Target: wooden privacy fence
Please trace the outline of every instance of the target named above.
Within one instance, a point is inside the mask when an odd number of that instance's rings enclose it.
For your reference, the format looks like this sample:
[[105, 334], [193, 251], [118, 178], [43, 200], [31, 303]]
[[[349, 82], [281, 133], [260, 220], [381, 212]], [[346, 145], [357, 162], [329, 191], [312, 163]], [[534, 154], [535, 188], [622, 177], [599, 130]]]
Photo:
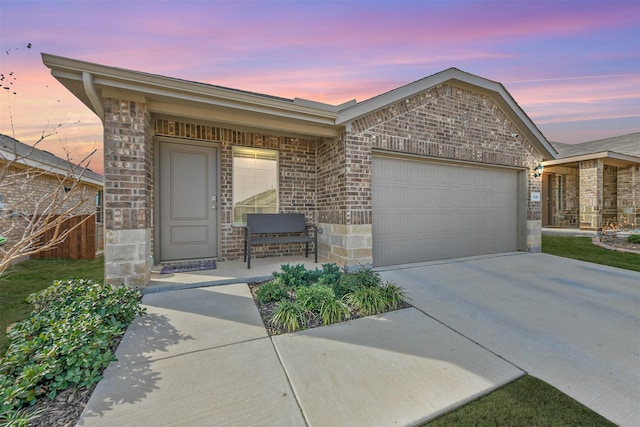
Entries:
[[[71, 232], [64, 242], [49, 250], [43, 251], [31, 256], [31, 258], [54, 258], [77, 259], [95, 259], [96, 249], [96, 221], [95, 214], [89, 215], [81, 215], [72, 217], [67, 219], [63, 222], [61, 230], [66, 230], [78, 224], [84, 220], [84, 222]], [[54, 230], [49, 230], [43, 237], [44, 242], [52, 238], [54, 234]]]

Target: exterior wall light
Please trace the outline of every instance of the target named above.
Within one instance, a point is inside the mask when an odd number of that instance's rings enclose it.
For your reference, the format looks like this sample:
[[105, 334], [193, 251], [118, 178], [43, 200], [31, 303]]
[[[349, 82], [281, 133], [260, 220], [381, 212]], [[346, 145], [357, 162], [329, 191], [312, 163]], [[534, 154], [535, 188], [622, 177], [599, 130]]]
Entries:
[[543, 173], [544, 166], [540, 164], [538, 164], [534, 169], [534, 177], [540, 177]]

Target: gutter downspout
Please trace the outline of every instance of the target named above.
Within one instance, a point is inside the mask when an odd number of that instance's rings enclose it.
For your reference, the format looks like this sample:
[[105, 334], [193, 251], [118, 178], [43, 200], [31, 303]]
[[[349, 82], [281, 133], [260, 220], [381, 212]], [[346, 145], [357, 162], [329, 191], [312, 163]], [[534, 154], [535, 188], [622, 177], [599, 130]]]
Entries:
[[100, 98], [96, 92], [93, 80], [93, 76], [89, 72], [83, 71], [82, 76], [83, 85], [86, 93], [90, 101], [95, 112], [104, 124], [104, 109], [102, 104]]

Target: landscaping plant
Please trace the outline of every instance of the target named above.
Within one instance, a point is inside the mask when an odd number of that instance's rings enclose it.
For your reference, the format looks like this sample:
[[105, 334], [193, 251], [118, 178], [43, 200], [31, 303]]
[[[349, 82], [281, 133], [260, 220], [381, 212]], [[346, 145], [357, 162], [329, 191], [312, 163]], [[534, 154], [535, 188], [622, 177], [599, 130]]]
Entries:
[[276, 308], [270, 320], [277, 326], [282, 328], [288, 332], [294, 332], [300, 329], [305, 322], [305, 318], [306, 316], [303, 310], [297, 303], [286, 300], [283, 300], [276, 303]]
[[630, 243], [636, 244], [640, 244], [640, 235], [638, 234], [632, 234], [627, 237], [627, 241]]
[[102, 378], [102, 372], [115, 357], [113, 351], [118, 338], [123, 334], [136, 315], [142, 315], [145, 310], [139, 306], [140, 293], [125, 287], [114, 287], [80, 279], [72, 279], [63, 281], [55, 281], [53, 285], [40, 292], [31, 295], [28, 300], [35, 307], [28, 318], [17, 323], [8, 334], [10, 342], [9, 347], [0, 363], [0, 414], [8, 421], [14, 412], [28, 405], [32, 405], [41, 397], [53, 398], [60, 392], [71, 386], [89, 388]]
[[278, 277], [273, 280], [267, 282], [258, 288], [256, 292], [256, 296], [259, 303], [265, 304], [282, 300], [287, 298], [288, 294], [286, 286], [282, 278]]
[[[302, 263], [294, 266], [282, 265], [282, 272], [274, 272], [274, 279], [261, 285], [255, 290], [256, 300], [262, 307], [265, 319], [278, 329], [288, 332], [315, 326], [332, 324], [356, 317], [378, 314], [405, 306], [403, 289], [392, 283], [384, 284], [379, 274], [371, 269], [363, 266], [356, 270], [343, 273], [336, 264], [323, 264], [322, 269], [306, 270]], [[275, 309], [263, 306], [272, 302], [276, 302]]]
[[319, 284], [315, 284], [313, 285], [299, 288], [296, 293], [296, 300], [302, 308], [314, 314], [319, 314], [320, 311], [323, 305], [330, 303], [331, 301], [335, 301], [335, 296], [331, 287], [326, 286]]

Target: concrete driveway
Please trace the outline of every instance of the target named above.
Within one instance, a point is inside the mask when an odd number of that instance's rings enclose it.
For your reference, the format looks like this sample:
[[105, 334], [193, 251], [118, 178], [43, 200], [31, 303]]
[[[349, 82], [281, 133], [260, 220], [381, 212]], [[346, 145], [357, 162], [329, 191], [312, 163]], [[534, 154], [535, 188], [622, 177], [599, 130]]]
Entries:
[[640, 273], [542, 254], [513, 253], [500, 256], [418, 265], [396, 266], [380, 271], [383, 278], [394, 282], [407, 289], [413, 305], [424, 313], [530, 374], [543, 380], [621, 426], [640, 426], [640, 277]]

